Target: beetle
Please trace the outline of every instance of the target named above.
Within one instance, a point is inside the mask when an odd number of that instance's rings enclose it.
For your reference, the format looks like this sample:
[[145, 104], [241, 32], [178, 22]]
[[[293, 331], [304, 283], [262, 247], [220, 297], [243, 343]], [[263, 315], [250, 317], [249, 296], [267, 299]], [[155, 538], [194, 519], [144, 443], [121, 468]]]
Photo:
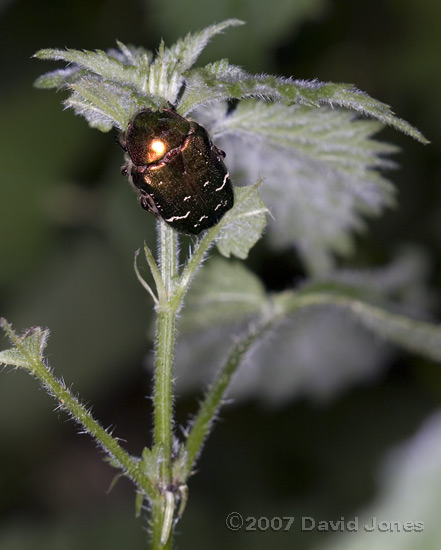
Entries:
[[122, 173], [128, 176], [129, 181], [138, 193], [142, 207], [164, 221], [180, 233], [195, 235], [217, 224], [234, 203], [234, 193], [228, 170], [224, 163], [225, 153], [213, 144], [206, 130], [196, 122], [184, 118], [171, 108], [163, 108], [157, 111], [145, 108], [134, 115], [130, 121], [127, 130], [121, 139], [121, 143], [127, 154]]

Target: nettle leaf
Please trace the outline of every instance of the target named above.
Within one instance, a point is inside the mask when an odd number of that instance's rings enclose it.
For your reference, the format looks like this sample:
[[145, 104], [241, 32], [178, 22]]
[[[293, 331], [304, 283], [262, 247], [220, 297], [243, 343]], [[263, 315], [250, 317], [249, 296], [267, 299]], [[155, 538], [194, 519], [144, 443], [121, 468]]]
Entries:
[[206, 384], [211, 381], [215, 371], [224, 360], [234, 338], [242, 333], [250, 319], [258, 318], [268, 302], [268, 298], [260, 279], [247, 268], [244, 263], [219, 257], [213, 257], [208, 260], [203, 269], [199, 270], [186, 297], [185, 306], [179, 318], [179, 333], [182, 337], [178, 338], [175, 358], [178, 392], [200, 388], [201, 384]]
[[244, 23], [236, 19], [230, 19], [218, 24], [212, 25], [196, 33], [189, 33], [183, 40], [179, 40], [175, 45], [167, 49], [162, 41], [156, 58], [150, 67], [150, 72], [148, 76], [148, 84], [150, 93], [165, 98], [169, 102], [175, 106], [178, 102], [178, 96], [185, 80], [184, 74], [190, 69], [197, 60], [200, 54], [213, 36], [220, 33], [226, 28], [243, 24]]
[[[248, 394], [251, 382], [253, 390], [276, 402], [289, 398], [294, 394], [307, 394], [320, 399], [329, 397], [355, 381], [372, 379], [380, 372], [392, 352], [392, 348], [385, 344], [392, 344], [403, 349], [437, 361], [441, 361], [441, 327], [423, 321], [412, 319], [401, 313], [400, 309], [408, 309], [390, 298], [373, 294], [371, 288], [331, 285], [326, 290], [312, 289], [302, 292], [283, 293], [275, 298], [277, 306], [285, 309], [287, 316], [272, 332], [269, 339], [256, 346], [248, 357], [249, 362], [238, 375], [237, 392]], [[248, 366], [249, 376], [244, 375]], [[277, 363], [274, 353], [277, 348]]]
[[[37, 79], [35, 85], [39, 87], [50, 87], [61, 86], [70, 81], [81, 79], [84, 74], [93, 74], [107, 80], [131, 85], [140, 91], [146, 91], [145, 80], [142, 73], [137, 70], [143, 68], [143, 74], [150, 65], [153, 57], [151, 52], [145, 51], [141, 52], [133, 50], [119, 42], [120, 50], [113, 50], [106, 52], [101, 50], [89, 51], [83, 51], [71, 49], [62, 50], [56, 49], [43, 49], [34, 54], [36, 58], [45, 60], [64, 61], [70, 64], [69, 68], [52, 72]], [[56, 75], [60, 75], [64, 80], [56, 80]]]
[[220, 253], [227, 258], [233, 255], [241, 259], [246, 259], [250, 250], [260, 238], [265, 227], [266, 223], [266, 215], [268, 210], [260, 197], [259, 193], [260, 181], [256, 184], [245, 188], [237, 188], [235, 192], [235, 207], [225, 215], [219, 232], [216, 238], [216, 245]]
[[168, 51], [168, 55], [171, 61], [175, 62], [177, 67], [182, 74], [189, 69], [195, 64], [201, 53], [211, 39], [216, 35], [221, 33], [229, 27], [239, 26], [245, 23], [237, 19], [228, 19], [218, 24], [214, 24], [196, 33], [188, 33], [186, 37], [177, 41]]
[[71, 95], [65, 102], [66, 106], [74, 109], [77, 114], [84, 116], [91, 126], [106, 132], [113, 127], [124, 130], [134, 113], [144, 107], [156, 109], [167, 105], [167, 100], [149, 92], [149, 75], [152, 64], [153, 54], [147, 51], [126, 46], [118, 41], [119, 50], [113, 49], [106, 53], [102, 51], [88, 51], [47, 49], [38, 51], [34, 57], [47, 60], [61, 60], [70, 64], [68, 68], [50, 72], [38, 78], [35, 83], [36, 88], [65, 88], [71, 91]]
[[16, 335], [11, 326], [5, 319], [0, 319], [0, 325], [8, 336], [14, 347], [0, 352], [0, 364], [8, 365], [16, 367], [23, 367], [33, 371], [34, 364], [43, 360], [43, 353], [46, 346], [49, 335], [49, 330], [39, 327], [35, 327], [26, 331], [22, 336]]
[[[73, 108], [76, 114], [84, 116], [90, 126], [98, 129], [102, 131], [109, 131], [115, 126], [122, 130], [131, 112], [131, 105], [125, 101], [127, 92], [118, 85], [101, 80], [93, 76], [85, 76], [80, 80], [71, 84], [70, 88], [72, 92], [71, 96], [64, 102], [66, 106]], [[147, 98], [143, 100], [147, 103]]]
[[394, 188], [377, 170], [390, 168], [394, 164], [385, 156], [397, 151], [396, 146], [376, 141], [371, 137], [382, 128], [381, 122], [357, 119], [353, 112], [327, 107], [313, 108], [296, 105], [289, 107], [279, 104], [251, 100], [241, 102], [233, 112], [227, 114], [225, 103], [196, 112], [210, 130], [214, 138], [227, 153], [226, 161], [236, 183], [263, 177], [262, 197], [272, 214], [269, 224], [269, 236], [275, 246], [284, 247], [295, 245], [311, 271], [318, 273], [327, 272], [332, 266], [332, 252], [347, 253], [351, 251], [351, 231], [364, 228], [362, 216], [378, 214], [384, 207], [394, 203]]
[[246, 268], [242, 262], [234, 261], [228, 261], [219, 257], [214, 257], [207, 262], [204, 269], [200, 270], [194, 280], [186, 299], [185, 309], [182, 314], [179, 326], [180, 332], [192, 331], [197, 327], [218, 326], [232, 321], [236, 322], [250, 316], [259, 314], [267, 300], [264, 288], [259, 278]]
[[157, 109], [177, 103], [178, 96], [185, 80], [184, 74], [195, 62], [210, 39], [228, 27], [242, 24], [240, 20], [230, 19], [219, 24], [210, 26], [200, 32], [188, 35], [169, 49], [162, 42], [156, 57], [150, 52], [141, 48], [134, 48], [117, 41], [118, 49], [113, 49], [106, 52], [100, 50], [90, 51], [47, 49], [39, 50], [34, 56], [44, 60], [63, 61], [69, 63], [68, 68], [53, 71], [39, 77], [34, 86], [41, 88], [65, 88], [71, 91], [73, 95], [64, 103], [69, 107], [73, 108], [77, 114], [84, 116], [91, 126], [107, 132], [112, 126], [124, 131], [130, 119], [136, 111], [146, 107]]
[[[296, 291], [288, 291], [261, 299], [262, 309], [250, 322], [254, 324], [272, 305], [282, 314], [264, 339], [253, 347], [235, 379], [231, 393], [236, 397], [257, 396], [279, 404], [297, 395], [307, 395], [316, 399], [327, 399], [353, 383], [371, 379], [378, 375], [393, 351], [389, 343], [434, 359], [441, 359], [441, 328], [427, 323], [406, 318], [402, 312], [421, 315], [424, 301], [423, 288], [424, 267], [418, 254], [412, 252], [399, 257], [394, 263], [381, 269], [352, 272], [348, 271]], [[247, 331], [244, 318], [237, 318], [226, 309], [213, 331], [208, 323], [204, 326], [196, 324], [191, 316], [185, 323], [185, 341], [179, 342], [176, 358], [180, 375], [178, 383], [188, 387], [201, 381], [201, 377], [209, 376], [221, 361], [231, 342]], [[195, 349], [202, 355], [195, 359]], [[191, 290], [188, 298], [191, 304]], [[204, 369], [198, 368], [202, 362]]]
[[180, 102], [180, 109], [183, 114], [187, 113], [199, 106], [223, 100], [250, 98], [256, 98], [283, 103], [287, 105], [297, 104], [315, 108], [325, 105], [349, 109], [361, 114], [378, 120], [385, 124], [390, 125], [424, 143], [428, 142], [421, 133], [405, 121], [397, 117], [388, 105], [372, 98], [367, 94], [357, 89], [351, 84], [326, 83], [315, 80], [310, 81], [279, 77], [271, 75], [252, 75], [238, 67], [229, 64], [227, 60], [221, 60], [201, 68], [192, 70], [186, 77], [187, 86]]

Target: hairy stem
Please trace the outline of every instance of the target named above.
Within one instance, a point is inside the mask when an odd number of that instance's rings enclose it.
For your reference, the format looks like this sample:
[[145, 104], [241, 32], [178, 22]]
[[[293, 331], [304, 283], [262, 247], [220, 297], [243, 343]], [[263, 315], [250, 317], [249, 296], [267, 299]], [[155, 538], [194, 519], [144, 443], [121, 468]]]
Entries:
[[207, 392], [187, 437], [186, 446], [187, 455], [186, 458], [186, 476], [190, 475], [207, 436], [216, 417], [217, 412], [220, 407], [232, 380], [245, 355], [251, 347], [266, 331], [272, 327], [279, 317], [279, 311], [270, 307], [258, 324], [253, 324], [243, 338], [236, 343], [230, 352], [223, 366], [217, 375], [213, 383]]
[[[95, 439], [114, 462], [119, 465], [122, 471], [132, 479], [139, 488], [150, 499], [155, 497], [158, 492], [151, 481], [139, 466], [139, 463], [135, 460], [119, 445], [118, 440], [102, 427], [87, 408], [76, 398], [66, 386], [64, 382], [56, 377], [42, 359], [36, 356], [35, 350], [31, 350], [25, 343], [25, 337], [19, 337], [13, 330], [10, 324], [1, 318], [0, 324], [21, 356], [21, 365], [29, 370], [58, 402], [60, 408], [68, 412], [83, 429]], [[31, 331], [26, 338], [32, 338]], [[35, 334], [38, 329], [33, 329]]]
[[166, 541], [163, 528], [170, 508], [167, 504], [168, 489], [172, 482], [173, 409], [172, 390], [173, 380], [173, 362], [175, 338], [175, 327], [176, 313], [180, 303], [174, 297], [174, 289], [177, 273], [177, 261], [178, 249], [176, 232], [164, 222], [160, 220], [158, 227], [160, 270], [165, 291], [164, 295], [159, 297], [157, 309], [155, 384], [154, 397], [154, 434], [155, 446], [159, 447], [161, 460], [159, 466], [160, 488], [160, 496], [153, 502], [152, 511], [152, 546], [154, 550], [161, 548], [171, 548], [172, 542], [172, 533], [167, 534]]

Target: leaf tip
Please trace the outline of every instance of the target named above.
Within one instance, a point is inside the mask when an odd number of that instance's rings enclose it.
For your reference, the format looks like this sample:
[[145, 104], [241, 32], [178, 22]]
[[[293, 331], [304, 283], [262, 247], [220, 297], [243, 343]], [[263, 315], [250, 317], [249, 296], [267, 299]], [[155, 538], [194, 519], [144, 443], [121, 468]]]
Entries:
[[240, 19], [235, 18], [231, 18], [226, 20], [225, 19], [224, 23], [229, 26], [241, 26], [246, 24], [246, 22]]
[[418, 141], [422, 144], [424, 145], [428, 145], [431, 144], [431, 141], [425, 137], [422, 133], [418, 131], [418, 132], [417, 136], [415, 136]]
[[44, 48], [46, 49], [41, 49], [36, 51], [31, 58], [43, 59], [44, 60], [53, 59], [56, 52], [56, 50], [49, 48]]
[[10, 337], [14, 334], [13, 331], [12, 327], [8, 321], [4, 317], [0, 317], [0, 326], [9, 337]]

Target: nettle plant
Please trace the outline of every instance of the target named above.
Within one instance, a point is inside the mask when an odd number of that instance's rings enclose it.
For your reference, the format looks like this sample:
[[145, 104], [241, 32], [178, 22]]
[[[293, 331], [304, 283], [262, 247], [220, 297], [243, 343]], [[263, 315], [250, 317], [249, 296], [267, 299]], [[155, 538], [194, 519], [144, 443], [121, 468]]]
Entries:
[[[395, 116], [389, 107], [349, 85], [250, 74], [224, 59], [198, 68], [193, 67], [210, 38], [228, 28], [242, 24], [239, 20], [229, 20], [185, 37], [170, 48], [161, 43], [157, 54], [122, 44], [109, 52], [45, 49], [35, 53], [38, 59], [65, 61], [68, 67], [42, 75], [35, 84], [40, 88], [66, 89], [70, 94], [64, 104], [86, 119], [90, 126], [106, 132], [116, 127], [127, 160], [123, 171], [138, 194], [143, 207], [157, 216], [158, 258], [144, 245], [144, 252], [156, 289], [142, 278], [135, 259], [135, 273], [153, 300], [156, 314], [153, 447], [144, 449], [141, 457], [130, 456], [109, 430], [105, 430], [62, 380], [54, 375], [43, 355], [50, 331], [36, 326], [19, 336], [4, 318], [0, 321], [13, 346], [0, 353], [0, 363], [29, 370], [56, 400], [59, 409], [67, 412], [103, 448], [111, 464], [136, 485], [138, 514], [145, 511], [149, 518], [152, 548], [172, 548], [174, 528], [186, 505], [188, 480], [238, 367], [251, 357], [254, 365], [250, 385], [271, 387], [280, 378], [285, 387], [305, 384], [308, 351], [301, 354], [305, 324], [314, 325], [316, 350], [327, 345], [325, 365], [330, 372], [342, 362], [341, 348], [359, 343], [351, 337], [350, 325], [359, 326], [408, 350], [441, 361], [441, 330], [437, 326], [407, 318], [404, 287], [412, 276], [412, 260], [402, 259], [383, 269], [356, 272], [336, 270], [333, 255], [351, 252], [351, 232], [362, 227], [362, 216], [377, 214], [393, 201], [393, 187], [379, 172], [393, 164], [386, 158], [398, 148], [372, 138], [386, 123], [425, 144], [425, 138], [411, 125]], [[178, 313], [183, 340], [198, 335], [193, 341], [195, 352], [204, 330], [219, 334], [219, 344], [208, 338], [220, 365], [195, 414], [185, 427], [176, 427], [173, 417], [173, 386], [176, 326]], [[267, 293], [258, 277], [234, 257], [244, 260], [266, 227], [266, 238], [284, 247], [295, 247], [310, 277], [294, 288], [277, 293]], [[348, 338], [334, 342], [330, 352], [325, 332], [332, 330], [335, 315], [344, 316]], [[193, 235], [187, 252], [178, 250], [181, 233]], [[195, 276], [213, 246], [220, 252]], [[225, 338], [225, 332], [233, 326], [235, 337]], [[278, 346], [268, 364], [268, 348]], [[273, 375], [263, 380], [269, 364]]]

